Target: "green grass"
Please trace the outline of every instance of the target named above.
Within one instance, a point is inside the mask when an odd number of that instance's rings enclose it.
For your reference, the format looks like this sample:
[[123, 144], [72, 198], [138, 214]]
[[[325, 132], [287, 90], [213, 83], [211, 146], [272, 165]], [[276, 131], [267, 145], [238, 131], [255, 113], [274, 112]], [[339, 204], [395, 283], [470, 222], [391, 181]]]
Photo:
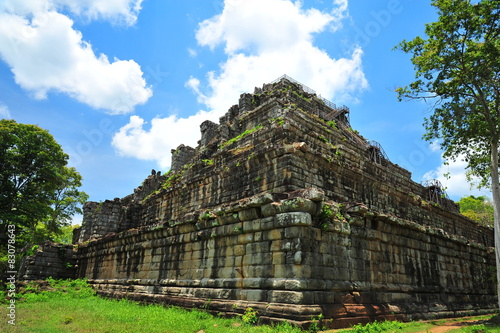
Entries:
[[[484, 315], [471, 318], [442, 319], [430, 321], [401, 323], [396, 321], [376, 322], [364, 325], [360, 324], [356, 325], [349, 329], [340, 330], [336, 333], [378, 333], [382, 332], [387, 333], [405, 333], [428, 332], [433, 328], [447, 324], [459, 325], [462, 323], [463, 327], [446, 331], [446, 333], [500, 333], [500, 326], [486, 323], [484, 323], [496, 315]], [[477, 324], [471, 323], [465, 323], [470, 320], [481, 321]]]
[[300, 333], [299, 329], [287, 324], [276, 326], [255, 326], [248, 324], [237, 318], [229, 319], [221, 318], [199, 310], [187, 310], [176, 307], [165, 307], [158, 305], [142, 305], [126, 300], [113, 300], [96, 297], [85, 281], [79, 280], [75, 282], [51, 280], [50, 285], [53, 290], [26, 294], [16, 304], [16, 326], [7, 325], [7, 309], [5, 303], [0, 306], [0, 315], [2, 319], [0, 326], [0, 332], [28, 332], [43, 333], [84, 332], [107, 333], [144, 332], [153, 333], [157, 332], [168, 333], [197, 332], [202, 331], [206, 333], [217, 332], [271, 332]]
[[263, 128], [263, 125], [257, 125], [257, 126], [251, 129], [245, 131], [239, 135], [220, 144], [219, 148], [222, 149], [241, 139], [246, 136], [251, 134]]
[[[21, 298], [16, 301], [16, 326], [7, 325], [7, 305], [4, 296], [0, 300], [0, 326], [0, 332], [24, 333], [29, 332], [39, 333], [90, 332], [94, 333], [157, 332], [167, 333], [200, 332], [208, 333], [225, 332], [299, 333], [303, 331], [288, 324], [273, 326], [257, 326], [251, 325], [258, 321], [258, 313], [249, 307], [242, 318], [224, 319], [200, 310], [187, 310], [176, 307], [166, 307], [159, 305], [143, 305], [127, 300], [114, 300], [97, 297], [85, 280], [58, 280], [48, 279], [49, 291], [41, 291], [37, 284], [28, 285]], [[448, 319], [426, 322], [412, 322], [408, 323], [392, 322], [378, 322], [365, 325], [355, 325], [351, 329], [338, 331], [338, 333], [377, 333], [381, 332], [394, 333], [402, 332], [406, 333], [425, 332], [444, 323], [465, 321], [472, 318]], [[475, 333], [500, 333], [500, 326], [481, 322], [475, 325], [464, 324], [463, 328], [446, 332]], [[473, 318], [486, 321], [494, 316], [490, 315]]]
[[432, 324], [423, 322], [415, 322], [403, 323], [395, 321], [386, 321], [382, 322], [377, 322], [371, 323], [364, 325], [361, 324], [355, 325], [350, 329], [346, 330], [342, 330], [338, 333], [370, 333], [385, 332], [389, 333], [398, 332], [403, 332], [407, 333], [416, 332], [425, 332], [433, 326]]

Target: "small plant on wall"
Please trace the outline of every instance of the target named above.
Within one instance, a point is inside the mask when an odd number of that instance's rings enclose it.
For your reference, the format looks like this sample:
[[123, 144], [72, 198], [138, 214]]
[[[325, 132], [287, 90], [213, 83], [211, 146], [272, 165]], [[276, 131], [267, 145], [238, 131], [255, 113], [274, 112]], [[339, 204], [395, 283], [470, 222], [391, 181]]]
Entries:
[[243, 322], [253, 325], [257, 324], [259, 319], [258, 316], [258, 311], [253, 309], [253, 308], [250, 307], [246, 309], [245, 312], [242, 317]]

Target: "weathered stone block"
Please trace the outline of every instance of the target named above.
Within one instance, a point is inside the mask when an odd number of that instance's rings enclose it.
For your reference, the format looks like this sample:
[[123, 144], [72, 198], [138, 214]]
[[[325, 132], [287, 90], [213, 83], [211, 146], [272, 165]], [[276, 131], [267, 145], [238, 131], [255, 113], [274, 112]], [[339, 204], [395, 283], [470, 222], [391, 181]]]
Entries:
[[270, 291], [268, 296], [270, 302], [280, 303], [293, 304], [309, 304], [314, 302], [314, 296], [313, 292], [307, 292], [285, 291], [279, 291]]
[[238, 216], [240, 221], [244, 221], [257, 220], [259, 217], [259, 210], [256, 208], [249, 208], [251, 209], [246, 209], [238, 212]]
[[298, 226], [302, 225], [304, 226], [308, 226], [312, 225], [312, 219], [310, 213], [298, 212], [291, 212], [289, 213], [284, 213], [278, 214], [274, 217], [276, 226], [281, 227], [294, 226]]

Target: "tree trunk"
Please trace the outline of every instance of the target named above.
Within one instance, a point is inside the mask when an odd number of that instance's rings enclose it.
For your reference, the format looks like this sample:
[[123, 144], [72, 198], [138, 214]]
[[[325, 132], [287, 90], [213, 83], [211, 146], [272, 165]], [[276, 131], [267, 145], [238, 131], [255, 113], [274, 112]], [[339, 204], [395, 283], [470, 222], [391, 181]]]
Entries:
[[499, 171], [498, 146], [498, 142], [492, 142], [491, 147], [491, 180], [493, 200], [494, 212], [494, 228], [495, 250], [496, 263], [497, 277], [497, 294], [499, 307], [500, 309], [500, 194]]

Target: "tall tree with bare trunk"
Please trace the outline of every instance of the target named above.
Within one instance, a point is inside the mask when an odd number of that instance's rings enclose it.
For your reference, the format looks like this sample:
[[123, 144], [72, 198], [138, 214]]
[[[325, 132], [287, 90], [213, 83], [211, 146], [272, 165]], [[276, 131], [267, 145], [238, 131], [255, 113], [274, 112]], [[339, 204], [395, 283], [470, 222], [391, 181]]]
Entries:
[[[427, 140], [438, 140], [444, 152], [444, 157], [450, 160], [461, 158], [468, 162], [468, 174], [480, 177], [483, 185], [491, 188], [493, 198], [497, 277], [500, 277], [500, 199], [499, 176], [500, 112], [500, 0], [433, 0], [432, 4], [437, 10], [439, 16], [437, 21], [427, 24], [425, 30], [426, 38], [416, 37], [410, 41], [403, 40], [396, 48], [412, 55], [411, 59], [416, 71], [416, 80], [408, 85], [397, 89], [399, 99], [421, 99], [432, 102], [433, 113], [424, 121], [426, 133], [423, 137]], [[500, 293], [500, 284], [497, 289]]]

